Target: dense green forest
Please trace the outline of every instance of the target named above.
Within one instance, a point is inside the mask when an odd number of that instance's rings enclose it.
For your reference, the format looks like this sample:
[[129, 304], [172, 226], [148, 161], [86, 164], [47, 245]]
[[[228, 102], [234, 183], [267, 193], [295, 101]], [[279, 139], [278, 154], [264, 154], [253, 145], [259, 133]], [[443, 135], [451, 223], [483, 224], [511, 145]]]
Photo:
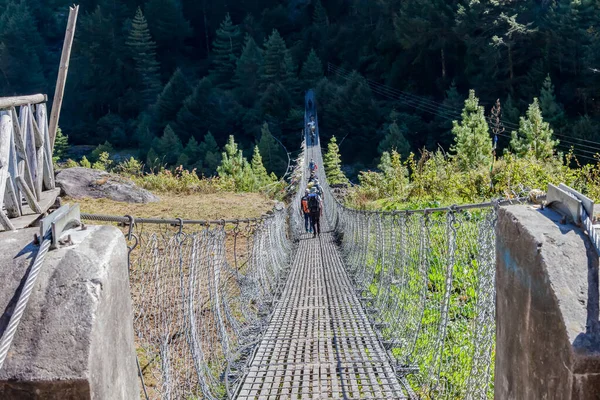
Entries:
[[[108, 142], [116, 149], [126, 149], [146, 163], [159, 158], [168, 165], [182, 164], [211, 176], [217, 169], [222, 148], [232, 134], [249, 158], [258, 143], [266, 168], [281, 175], [288, 162], [274, 136], [292, 152], [298, 149], [303, 113], [303, 91], [313, 86], [317, 91], [322, 137], [336, 136], [348, 173], [377, 166], [382, 152], [395, 148], [404, 156], [423, 148], [448, 150], [453, 142], [452, 121], [458, 119], [470, 89], [474, 89], [488, 116], [497, 99], [501, 102], [504, 130], [499, 131], [498, 146], [507, 146], [520, 118], [537, 97], [544, 119], [551, 124], [561, 152], [573, 147], [581, 161], [590, 161], [600, 146], [598, 123], [600, 116], [600, 1], [594, 0], [254, 0], [82, 0], [60, 125], [72, 144], [101, 144]], [[0, 96], [44, 92], [52, 96], [69, 2], [54, 0], [0, 0]]]

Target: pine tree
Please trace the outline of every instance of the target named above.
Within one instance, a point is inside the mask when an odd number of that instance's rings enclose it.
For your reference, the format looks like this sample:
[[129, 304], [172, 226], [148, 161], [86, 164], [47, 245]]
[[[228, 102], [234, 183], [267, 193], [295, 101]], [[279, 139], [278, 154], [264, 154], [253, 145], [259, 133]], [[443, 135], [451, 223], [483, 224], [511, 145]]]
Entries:
[[544, 121], [537, 97], [529, 107], [525, 117], [520, 118], [519, 128], [518, 133], [513, 131], [511, 142], [511, 146], [515, 152], [520, 156], [531, 155], [540, 160], [548, 159], [554, 155], [554, 149], [559, 142], [552, 139], [553, 131], [548, 123]]
[[216, 33], [216, 37], [213, 43], [213, 57], [211, 74], [211, 78], [216, 85], [227, 88], [232, 87], [232, 79], [235, 73], [237, 58], [240, 52], [241, 42], [241, 34], [239, 26], [233, 24], [228, 13]]
[[145, 105], [149, 105], [154, 104], [161, 89], [160, 76], [159, 72], [160, 66], [156, 58], [156, 44], [151, 38], [147, 23], [141, 9], [138, 7], [126, 43], [130, 50], [134, 61], [136, 70], [139, 76], [139, 85]]
[[542, 87], [539, 100], [539, 105], [544, 118], [554, 130], [559, 130], [564, 126], [566, 117], [565, 116], [562, 106], [557, 102], [554, 91], [554, 86], [549, 75], [547, 75]]
[[520, 115], [519, 111], [515, 104], [511, 95], [509, 94], [503, 106], [503, 111], [502, 113], [505, 120], [513, 124], [518, 124]]
[[202, 172], [207, 175], [213, 175], [217, 170], [217, 168], [221, 161], [221, 154], [215, 138], [209, 131], [204, 137], [199, 147], [200, 152], [200, 156], [202, 160], [203, 171]]
[[181, 153], [177, 159], [175, 166], [179, 167], [180, 166], [186, 169], [189, 169], [190, 165], [190, 160], [189, 156], [185, 153]]
[[28, 6], [28, 2], [22, 1], [9, 1], [4, 7], [0, 6], [0, 45], [0, 93], [4, 95], [37, 92], [46, 92], [46, 84], [42, 66], [43, 58], [43, 41], [37, 28], [37, 24]]
[[186, 146], [185, 145], [184, 153], [194, 162], [200, 159], [201, 157], [201, 150], [200, 145], [194, 137], [192, 136], [189, 140]]
[[53, 152], [53, 157], [52, 157], [54, 164], [60, 160], [64, 159], [68, 152], [69, 148], [68, 140], [68, 136], [63, 134], [62, 130], [58, 127], [55, 139], [54, 147]]
[[489, 134], [489, 128], [484, 114], [484, 110], [483, 106], [479, 106], [479, 101], [475, 94], [475, 90], [470, 90], [469, 96], [465, 101], [460, 123], [456, 121], [453, 122], [453, 131], [455, 142], [451, 149], [455, 154], [455, 158], [458, 162], [459, 167], [464, 171], [490, 164], [492, 159], [492, 141]]
[[287, 164], [283, 157], [281, 147], [276, 141], [270, 131], [268, 123], [264, 122], [261, 129], [261, 137], [258, 146], [261, 155], [266, 169], [270, 172], [274, 172], [279, 175], [283, 174]]
[[254, 177], [252, 172], [252, 168], [243, 154], [242, 150], [238, 149], [238, 146], [234, 139], [233, 134], [229, 138], [228, 142], [225, 146], [225, 150], [222, 154], [222, 160], [217, 169], [218, 175], [223, 178], [231, 178], [235, 181], [236, 190], [241, 191], [251, 190], [254, 185]]
[[380, 143], [378, 147], [379, 152], [383, 153], [384, 152], [394, 150], [398, 152], [402, 157], [407, 157], [410, 152], [410, 145], [407, 140], [403, 132], [407, 132], [407, 127], [403, 123], [402, 128], [398, 125], [395, 119], [387, 128], [387, 132], [384, 138]]
[[344, 174], [341, 169], [341, 158], [338, 147], [336, 138], [334, 135], [328, 143], [328, 150], [323, 159], [325, 172], [328, 180], [329, 184], [344, 184], [348, 182], [348, 180]]
[[223, 116], [219, 109], [215, 108], [210, 100], [213, 89], [211, 81], [207, 78], [204, 78], [195, 86], [191, 94], [184, 100], [183, 105], [177, 114], [175, 130], [181, 140], [186, 141], [196, 132], [206, 132], [214, 128], [214, 120], [222, 120]]
[[156, 147], [158, 154], [165, 163], [172, 165], [176, 163], [179, 157], [183, 150], [183, 146], [180, 140], [176, 135], [172, 128], [168, 124], [165, 129], [162, 137], [155, 140], [156, 144], [152, 147]]
[[300, 83], [297, 72], [297, 67], [290, 52], [291, 51], [287, 51], [284, 58], [285, 74], [283, 85], [286, 89], [291, 97], [291, 98], [295, 100], [301, 98], [300, 89]]
[[255, 191], [273, 182], [272, 181], [271, 177], [268, 173], [263, 163], [259, 148], [258, 146], [255, 146], [253, 156], [251, 161], [251, 165], [255, 180]]
[[329, 24], [327, 13], [320, 0], [317, 0], [314, 7], [313, 18], [313, 23], [316, 27], [320, 28], [324, 28], [328, 26]]
[[234, 78], [238, 93], [241, 103], [247, 106], [253, 106], [260, 79], [260, 71], [263, 61], [262, 51], [251, 36], [247, 35], [241, 55], [237, 62]]
[[300, 77], [303, 83], [304, 89], [307, 89], [315, 87], [317, 83], [324, 75], [323, 67], [321, 61], [314, 50], [312, 48], [306, 60], [301, 69]]
[[262, 71], [262, 85], [263, 89], [272, 83], [280, 83], [284, 81], [286, 77], [286, 65], [285, 60], [287, 51], [285, 43], [278, 31], [274, 29], [272, 33], [266, 41], [264, 47], [265, 47], [264, 60]]
[[182, 71], [178, 68], [174, 72], [169, 81], [160, 94], [155, 104], [152, 108], [152, 112], [155, 126], [155, 131], [162, 131], [167, 124], [171, 123], [176, 119], [177, 113], [182, 106], [185, 99], [192, 93], [192, 89]]
[[133, 142], [138, 145], [140, 151], [139, 155], [142, 160], [146, 156], [148, 151], [152, 145], [153, 141], [156, 136], [154, 133], [152, 126], [153, 126], [153, 117], [147, 112], [141, 112], [136, 121], [136, 126], [134, 135]]
[[178, 62], [183, 56], [185, 48], [185, 40], [192, 35], [192, 30], [189, 22], [185, 19], [181, 5], [178, 0], [149, 0], [146, 4], [144, 9], [152, 37], [156, 39], [157, 49], [161, 63], [167, 73], [173, 71]]

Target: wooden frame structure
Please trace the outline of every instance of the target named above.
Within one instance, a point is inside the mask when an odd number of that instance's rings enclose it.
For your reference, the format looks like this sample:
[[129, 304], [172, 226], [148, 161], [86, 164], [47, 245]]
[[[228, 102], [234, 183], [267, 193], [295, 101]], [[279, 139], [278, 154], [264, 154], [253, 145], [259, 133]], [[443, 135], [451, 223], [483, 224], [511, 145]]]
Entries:
[[51, 143], [49, 133], [47, 108], [46, 106], [47, 96], [42, 93], [37, 95], [0, 98], [0, 228], [11, 230], [29, 226], [49, 209], [54, 203], [60, 191], [55, 186]]

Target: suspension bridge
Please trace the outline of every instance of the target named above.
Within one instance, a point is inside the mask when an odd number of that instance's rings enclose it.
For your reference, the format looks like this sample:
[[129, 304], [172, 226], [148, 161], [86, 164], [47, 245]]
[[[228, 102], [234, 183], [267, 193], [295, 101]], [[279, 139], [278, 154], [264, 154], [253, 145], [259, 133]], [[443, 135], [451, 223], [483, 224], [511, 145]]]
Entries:
[[[311, 115], [316, 116], [316, 138], [303, 137], [302, 148], [290, 184], [295, 194], [287, 207], [281, 204], [264, 216], [252, 219], [197, 221], [81, 214], [81, 220], [121, 226], [129, 246], [129, 267], [139, 372], [145, 398], [160, 399], [326, 399], [492, 399], [495, 334], [495, 241], [494, 230], [499, 202], [435, 209], [385, 212], [350, 210], [336, 199], [324, 173], [315, 97], [311, 90], [306, 97], [305, 127]], [[308, 177], [308, 162], [311, 158], [317, 163], [319, 180], [323, 189], [324, 215], [320, 237], [304, 233], [300, 202]]]

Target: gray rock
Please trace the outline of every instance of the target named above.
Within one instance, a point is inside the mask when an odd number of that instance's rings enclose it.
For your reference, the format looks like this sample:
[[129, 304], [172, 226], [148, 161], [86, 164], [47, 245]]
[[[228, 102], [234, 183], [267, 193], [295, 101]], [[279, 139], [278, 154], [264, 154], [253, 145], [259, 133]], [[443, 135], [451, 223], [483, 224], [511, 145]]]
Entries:
[[63, 193], [72, 198], [106, 198], [117, 201], [132, 203], [143, 203], [156, 202], [160, 200], [159, 198], [150, 192], [137, 186], [131, 181], [122, 177], [102, 171], [80, 167], [76, 167], [63, 170], [58, 173], [56, 177], [56, 184], [62, 189]]
[[[0, 372], [0, 399], [7, 400], [49, 399], [54, 400], [106, 399], [127, 400], [139, 398], [139, 387], [136, 369], [132, 306], [127, 269], [127, 249], [123, 235], [116, 227], [89, 227], [85, 230], [76, 229], [68, 231], [75, 245], [49, 251], [3, 368]], [[39, 248], [31, 244], [35, 228], [0, 233], [0, 313], [0, 335], [4, 332], [27, 272], [35, 257]]]
[[497, 260], [496, 284], [497, 288], [496, 311], [497, 316], [495, 390], [495, 399], [546, 399], [551, 400], [600, 399], [600, 330], [598, 324], [598, 255], [586, 235], [577, 226], [561, 224], [561, 216], [549, 209], [540, 210], [522, 206], [512, 206], [500, 209], [496, 228], [497, 240], [496, 256]]

